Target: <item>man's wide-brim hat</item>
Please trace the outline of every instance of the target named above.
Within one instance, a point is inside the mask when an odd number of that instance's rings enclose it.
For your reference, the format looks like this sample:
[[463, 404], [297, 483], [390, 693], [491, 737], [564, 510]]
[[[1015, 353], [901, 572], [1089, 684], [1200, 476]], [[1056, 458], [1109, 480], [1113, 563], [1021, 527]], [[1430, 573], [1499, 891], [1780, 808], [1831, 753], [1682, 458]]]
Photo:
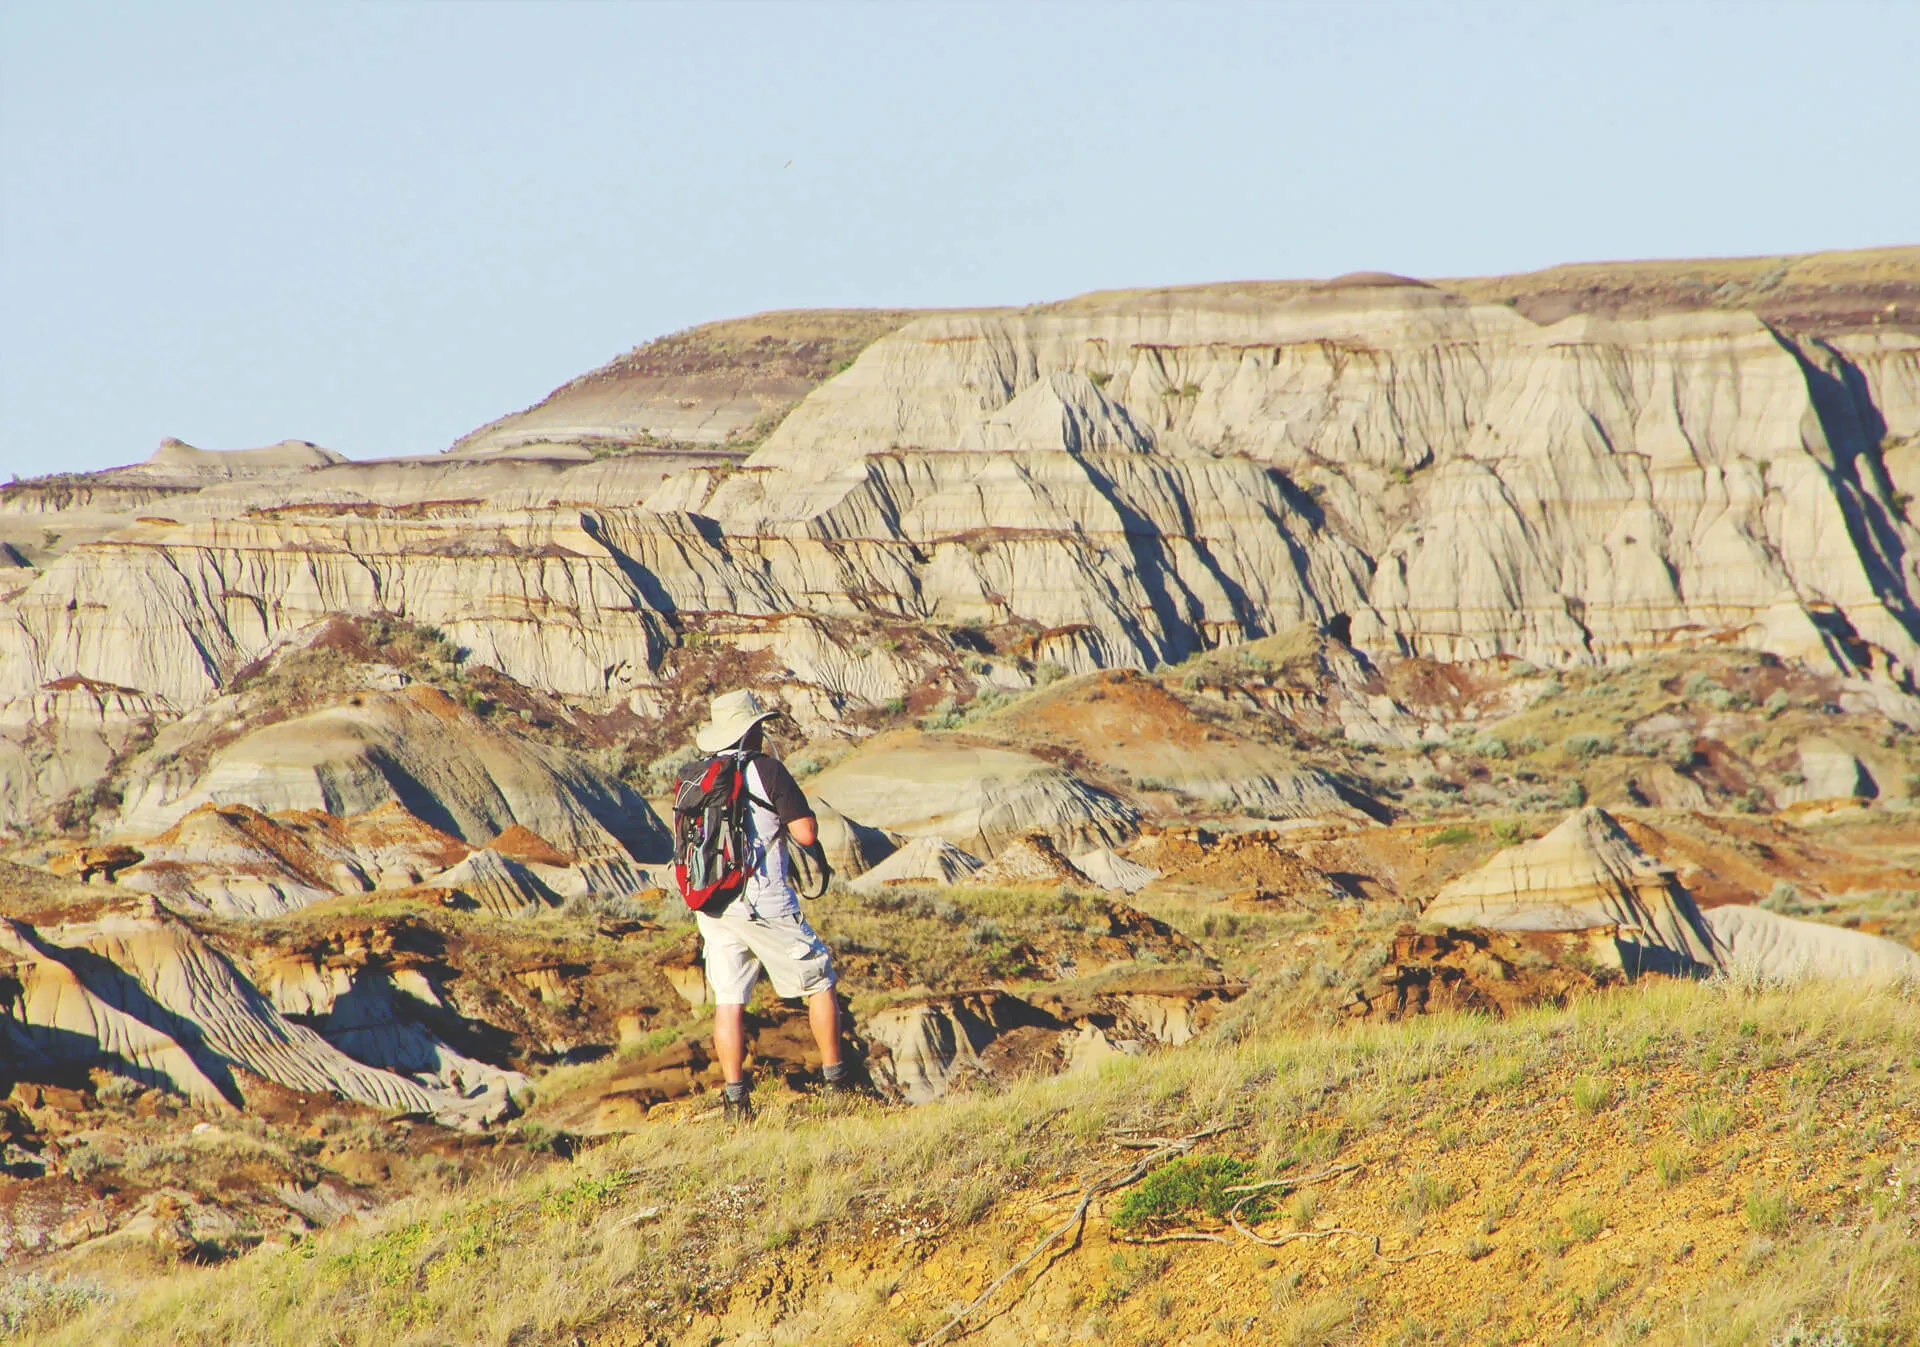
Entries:
[[715, 753], [737, 744], [755, 725], [780, 714], [779, 708], [767, 708], [751, 690], [743, 689], [714, 698], [710, 705], [710, 721], [695, 732], [695, 745], [702, 753]]

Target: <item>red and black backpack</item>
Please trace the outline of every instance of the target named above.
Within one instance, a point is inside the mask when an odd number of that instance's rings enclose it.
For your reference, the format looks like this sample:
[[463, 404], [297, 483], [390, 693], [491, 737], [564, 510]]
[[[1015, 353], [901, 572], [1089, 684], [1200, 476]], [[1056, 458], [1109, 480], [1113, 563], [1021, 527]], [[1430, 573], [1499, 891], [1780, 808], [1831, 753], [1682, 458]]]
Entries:
[[717, 915], [743, 889], [752, 867], [752, 832], [747, 809], [756, 802], [769, 809], [773, 807], [752, 794], [747, 782], [748, 755], [728, 752], [715, 755], [680, 777], [674, 804], [674, 877], [688, 908]]

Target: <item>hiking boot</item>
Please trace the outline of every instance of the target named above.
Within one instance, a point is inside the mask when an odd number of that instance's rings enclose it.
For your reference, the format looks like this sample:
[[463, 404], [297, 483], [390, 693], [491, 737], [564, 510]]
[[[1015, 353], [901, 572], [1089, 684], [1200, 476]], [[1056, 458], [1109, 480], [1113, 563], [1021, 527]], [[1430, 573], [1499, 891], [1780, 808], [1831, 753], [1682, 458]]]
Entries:
[[835, 1105], [846, 1104], [861, 1100], [877, 1100], [880, 1096], [869, 1080], [862, 1076], [856, 1077], [851, 1071], [836, 1080], [823, 1078], [816, 1090], [816, 1097]]
[[730, 1127], [741, 1126], [751, 1123], [756, 1115], [750, 1097], [744, 1096], [738, 1099], [727, 1097], [723, 1098], [723, 1123]]

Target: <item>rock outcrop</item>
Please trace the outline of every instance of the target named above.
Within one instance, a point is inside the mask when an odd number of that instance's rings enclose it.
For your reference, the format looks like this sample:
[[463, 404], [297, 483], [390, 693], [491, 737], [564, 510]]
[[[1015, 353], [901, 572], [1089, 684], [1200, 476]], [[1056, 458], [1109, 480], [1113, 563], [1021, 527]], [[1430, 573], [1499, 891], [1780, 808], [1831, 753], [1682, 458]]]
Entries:
[[529, 1084], [526, 1075], [460, 1053], [441, 1037], [436, 1025], [459, 1022], [427, 978], [415, 970], [364, 966], [350, 971], [305, 959], [275, 960], [259, 981], [281, 1013], [310, 1028], [358, 1062], [403, 1076], [460, 1101], [452, 1110], [460, 1116], [489, 1121], [511, 1110], [511, 1099]]
[[909, 312], [812, 310], [762, 314], [703, 326], [646, 344], [562, 386], [533, 407], [491, 423], [463, 437], [449, 452], [465, 459], [534, 458], [574, 449], [582, 456], [639, 447], [653, 457], [676, 448], [692, 460], [735, 461], [792, 406], [877, 337], [917, 316]]
[[334, 897], [426, 887], [445, 901], [508, 917], [553, 907], [566, 899], [626, 898], [651, 886], [649, 875], [621, 851], [578, 860], [557, 850], [532, 831], [516, 824], [479, 849], [422, 821], [392, 801], [345, 819], [318, 810], [290, 810], [271, 815], [245, 804], [204, 805], [140, 847], [82, 848], [67, 854], [83, 865], [97, 852], [120, 853], [103, 877], [125, 889], [154, 894], [175, 911], [238, 918], [275, 917]]
[[497, 916], [515, 916], [558, 905], [561, 897], [538, 877], [529, 866], [490, 848], [483, 848], [470, 854], [455, 866], [425, 881], [431, 886], [455, 890], [481, 909]]
[[1651, 972], [1699, 975], [1716, 972], [1776, 981], [1808, 977], [1875, 981], [1920, 980], [1920, 953], [1878, 936], [1733, 903], [1701, 910], [1670, 870], [1648, 857], [1603, 809], [1588, 808], [1575, 813], [1542, 838], [1500, 852], [1484, 866], [1443, 887], [1421, 914], [1427, 924], [1524, 932], [1585, 932], [1611, 946], [1620, 968], [1630, 976]]
[[579, 856], [624, 852], [640, 860], [664, 860], [669, 844], [664, 826], [645, 799], [623, 783], [565, 753], [495, 729], [435, 688], [417, 685], [392, 693], [367, 694], [347, 703], [252, 730], [208, 755], [203, 762], [178, 755], [166, 736], [130, 766], [118, 832], [128, 836], [154, 835], [206, 804], [246, 804], [263, 813], [306, 809], [347, 817], [393, 802], [435, 827], [478, 846], [516, 823]]
[[1130, 893], [1138, 891], [1162, 875], [1160, 871], [1150, 866], [1140, 864], [1121, 856], [1110, 848], [1101, 847], [1075, 855], [1072, 859], [1073, 865], [1094, 884], [1104, 889]]
[[0, 958], [10, 963], [7, 1000], [0, 1008], [0, 1035], [16, 1062], [33, 1069], [71, 1071], [99, 1067], [147, 1085], [168, 1089], [210, 1109], [230, 1110], [243, 1105], [246, 1075], [302, 1091], [328, 1093], [393, 1109], [430, 1114], [464, 1125], [499, 1116], [509, 1105], [502, 1093], [474, 1100], [356, 1060], [310, 1029], [287, 1019], [247, 978], [184, 923], [155, 907], [143, 912], [117, 907], [88, 920], [43, 927], [0, 917]]
[[1016, 837], [1002, 847], [992, 859], [966, 878], [969, 883], [992, 886], [1063, 885], [1093, 886], [1093, 880], [1066, 856], [1046, 833], [1035, 831]]
[[[722, 521], [753, 520], [758, 531], [873, 512], [876, 456], [889, 453], [933, 477], [901, 524], [938, 513], [948, 529], [1009, 527], [1011, 498], [1061, 505], [1089, 540], [1127, 538], [1139, 561], [1169, 564], [1169, 595], [1192, 604], [1187, 623], [1161, 621], [1153, 635], [1184, 641], [1205, 621], [1234, 622], [1231, 602], [1211, 613], [1202, 577], [1181, 562], [1177, 537], [1204, 544], [1262, 619], [1235, 625], [1275, 631], [1279, 616], [1351, 615], [1355, 643], [1460, 659], [1512, 652], [1545, 663], [1640, 651], [1689, 633], [1738, 633], [1777, 653], [1842, 657], [1843, 626], [1910, 668], [1915, 650], [1913, 528], [1886, 487], [1870, 425], [1893, 429], [1915, 401], [1916, 342], [1893, 333], [1862, 341], [1798, 339], [1742, 314], [1698, 313], [1634, 321], [1573, 317], [1541, 327], [1511, 310], [1412, 286], [1330, 290], [1267, 303], [1208, 296], [1125, 296], [1021, 313], [926, 317], [883, 339], [801, 405], [707, 507]], [[1225, 548], [1208, 517], [1229, 491], [1252, 504], [1240, 465], [1275, 468], [1312, 502], [1293, 501], [1275, 522], [1325, 524], [1298, 539], [1309, 558], [1297, 591], [1243, 552], [1263, 533], [1242, 511]], [[1145, 464], [1192, 510], [1174, 529], [1133, 489]], [[1116, 516], [1072, 491], [1065, 460], [1116, 486], [1130, 508]], [[1124, 640], [1125, 622], [1088, 612], [1105, 645]], [[1044, 405], [1055, 426], [1044, 459], [1031, 432]], [[1335, 537], [1358, 545], [1362, 570], [1345, 570]], [[1334, 578], [1344, 572], [1365, 591], [1350, 597]]]
[[947, 885], [958, 883], [979, 870], [982, 862], [939, 837], [927, 836], [912, 839], [853, 881], [852, 888], [862, 892], [876, 892], [892, 885], [914, 884]]
[[1875, 983], [1906, 981], [1920, 986], [1920, 953], [1873, 934], [1784, 916], [1756, 907], [1733, 905], [1709, 909], [1704, 915], [1723, 951], [1723, 960], [1734, 975], [1749, 974], [1765, 980], [1793, 981], [1803, 978]]
[[[1172, 791], [1211, 808], [1275, 819], [1315, 818], [1365, 823], [1385, 820], [1391, 811], [1324, 769], [1306, 765], [1282, 749], [1204, 719], [1157, 682], [1128, 668], [1064, 680], [981, 720], [968, 731], [1014, 748], [1043, 743], [1071, 752], [1075, 761], [1097, 768], [1144, 791]], [[1275, 705], [1258, 705], [1259, 710], [1281, 710], [1310, 721], [1319, 717], [1293, 702], [1275, 698]], [[1197, 700], [1214, 692], [1204, 673], [1195, 672]], [[1337, 680], [1327, 679], [1338, 694]]]
[[891, 857], [898, 849], [895, 839], [882, 829], [871, 827], [848, 818], [823, 801], [814, 804], [819, 841], [837, 875], [848, 880], [858, 877]]
[[1009, 840], [1036, 829], [1070, 850], [1120, 843], [1134, 835], [1138, 812], [1119, 799], [1032, 755], [956, 736], [902, 732], [880, 736], [808, 782], [809, 794], [874, 825], [914, 836], [939, 836], [952, 839], [964, 850], [990, 858]]
[[10, 699], [0, 694], [0, 828], [24, 828], [47, 805], [89, 790], [121, 756], [140, 747], [172, 713], [171, 706], [148, 693], [69, 675]]
[[1690, 973], [1719, 968], [1723, 951], [1692, 899], [1668, 871], [1643, 852], [1605, 810], [1591, 807], [1575, 812], [1542, 838], [1498, 852], [1487, 864], [1442, 888], [1421, 914], [1428, 924], [1524, 931], [1567, 931], [1615, 928], [1626, 970]]
[[1878, 787], [1867, 767], [1844, 746], [1829, 739], [1816, 737], [1802, 742], [1797, 749], [1797, 777], [1775, 793], [1777, 804], [1825, 800], [1870, 799], [1879, 795]]
[[868, 1062], [877, 1082], [907, 1103], [929, 1102], [976, 1081], [1003, 1081], [1023, 1074], [1094, 1069], [1107, 1059], [1190, 1042], [1244, 988], [1209, 970], [1178, 969], [1055, 987], [1026, 998], [991, 989], [903, 1002], [878, 1011], [861, 1023], [862, 1033], [875, 1049]]
[[[448, 458], [381, 465], [274, 459], [271, 479], [224, 478], [119, 470], [113, 490], [168, 489], [182, 502], [50, 560], [0, 624], [0, 687], [14, 697], [71, 673], [191, 706], [280, 633], [330, 611], [400, 611], [435, 624], [513, 677], [589, 697], [638, 688], [676, 626], [700, 615], [891, 614], [953, 623], [1017, 618], [1058, 634], [1052, 657], [1071, 667], [1173, 659], [1200, 648], [1345, 616], [1358, 646], [1459, 658], [1514, 654], [1542, 663], [1622, 657], [1675, 641], [1722, 638], [1908, 679], [1916, 654], [1916, 532], [1880, 455], [1920, 430], [1920, 340], [1900, 330], [1804, 335], [1731, 311], [1535, 322], [1510, 307], [1411, 284], [1207, 290], [1095, 297], [1040, 309], [877, 319], [862, 332], [884, 332], [843, 372], [812, 388], [738, 471], [634, 456], [597, 462], [578, 445], [597, 434], [726, 442], [739, 428], [734, 412], [678, 428], [648, 412], [564, 411], [613, 384], [594, 377], [551, 402], [552, 423], [495, 427]], [[13, 488], [18, 508], [54, 497]]]

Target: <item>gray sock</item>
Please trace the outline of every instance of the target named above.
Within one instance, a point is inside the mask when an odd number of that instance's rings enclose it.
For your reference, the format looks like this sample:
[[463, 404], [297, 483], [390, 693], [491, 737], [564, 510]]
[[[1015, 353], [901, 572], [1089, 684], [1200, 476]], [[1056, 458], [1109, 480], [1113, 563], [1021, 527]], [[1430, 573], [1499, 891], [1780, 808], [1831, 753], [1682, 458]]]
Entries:
[[823, 1065], [823, 1080], [828, 1083], [840, 1083], [845, 1079], [847, 1068], [846, 1063], [842, 1061]]
[[723, 1095], [726, 1100], [734, 1102], [744, 1101], [748, 1098], [751, 1086], [747, 1080], [743, 1079], [739, 1081], [725, 1083], [723, 1087]]

